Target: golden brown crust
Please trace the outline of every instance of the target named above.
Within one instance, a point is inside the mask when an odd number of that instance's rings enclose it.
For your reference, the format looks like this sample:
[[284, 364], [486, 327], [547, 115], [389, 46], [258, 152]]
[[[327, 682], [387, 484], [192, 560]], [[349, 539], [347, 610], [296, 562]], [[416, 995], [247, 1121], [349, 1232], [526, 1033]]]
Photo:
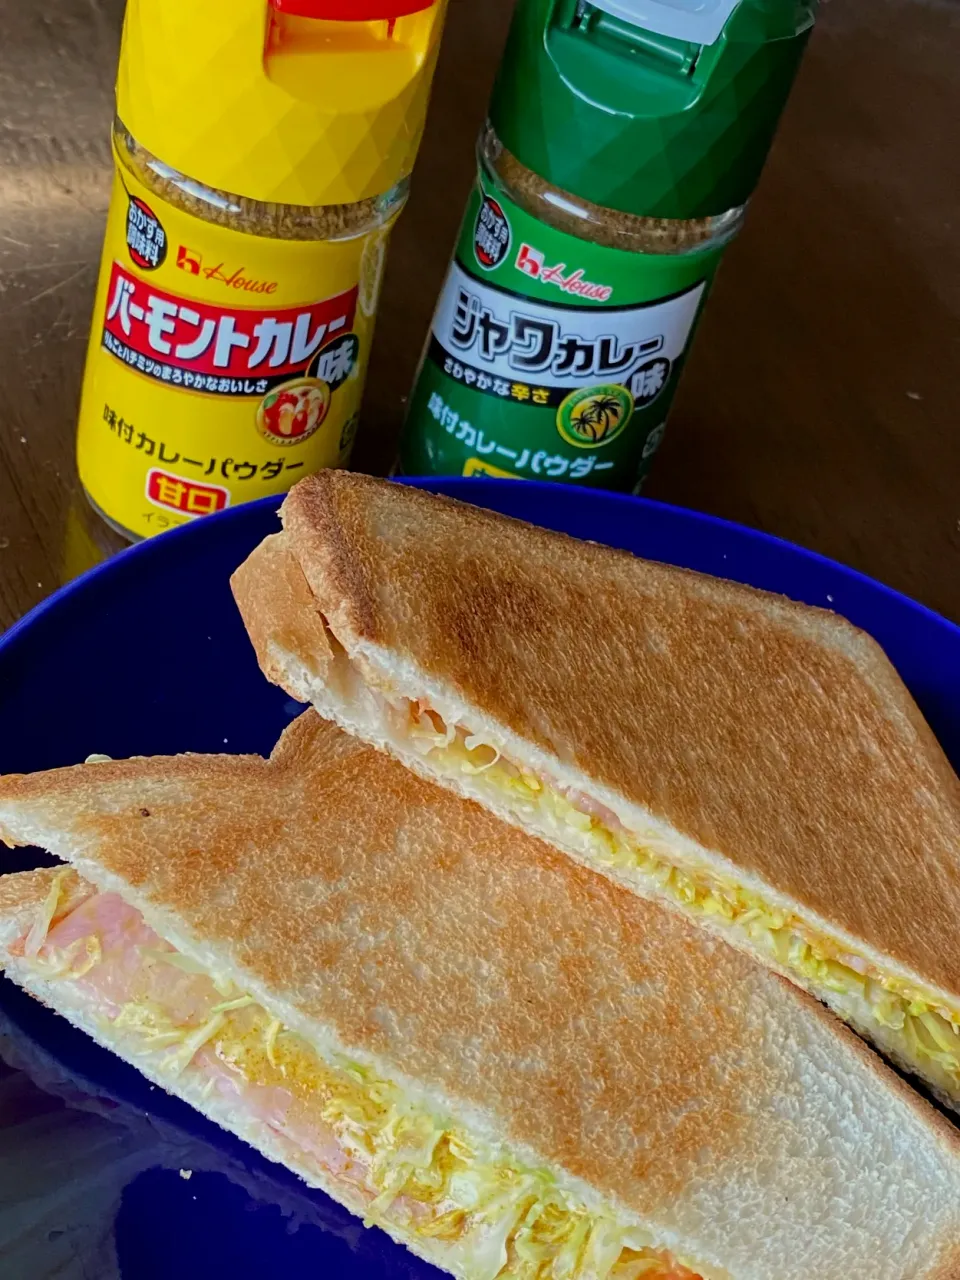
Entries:
[[[224, 757], [118, 762], [0, 781], [0, 824], [17, 839], [35, 841], [76, 862], [92, 880], [121, 882], [131, 900], [170, 915], [201, 949], [223, 959], [357, 1051], [483, 1119], [496, 1134], [637, 1212], [699, 1240], [732, 1276], [774, 1274], [757, 1263], [733, 1265], [758, 1201], [774, 1206], [777, 1241], [806, 1239], [806, 1221], [865, 1221], [842, 1238], [881, 1240], [891, 1214], [901, 1215], [890, 1235], [912, 1230], [918, 1197], [930, 1202], [931, 1242], [960, 1243], [960, 1169], [956, 1135], [815, 1003], [725, 946], [450, 795], [308, 713], [291, 726], [270, 761]], [[896, 1178], [877, 1187], [874, 1147], [896, 1166]], [[928, 1247], [916, 1275], [929, 1274]]]
[[231, 585], [237, 599], [244, 602], [243, 616], [245, 625], [264, 673], [270, 679], [279, 682], [275, 654], [278, 649], [305, 655], [311, 674], [323, 678], [329, 665], [330, 649], [324, 623], [299, 564], [290, 554], [280, 534], [265, 540], [233, 575]]
[[[64, 1005], [64, 987], [56, 981], [46, 982], [36, 974], [16, 972], [16, 960], [7, 975], [20, 982], [33, 998], [62, 1016], [105, 1048], [145, 1074], [154, 1086], [189, 1103], [208, 1118], [250, 1144], [270, 1160], [287, 1165], [311, 1187], [320, 1189], [359, 1218], [365, 1217], [367, 1202], [351, 1183], [323, 1174], [312, 1159], [303, 1160], [296, 1146], [268, 1127], [251, 1124], [244, 1112], [208, 1094], [197, 1081], [174, 1076], [157, 1071], [155, 1062], [148, 1064], [141, 1055], [130, 1053], [130, 1044], [118, 1044], [107, 1022], [83, 1010], [82, 1004]], [[41, 908], [57, 870], [0, 875], [0, 938], [4, 938], [17, 915]], [[0, 1048], [9, 1065], [26, 1072], [43, 1088], [63, 1097], [60, 1086], [64, 1076], [60, 1062], [48, 1062], [42, 1050], [18, 1035], [13, 1044], [14, 1053], [3, 1046], [0, 1026]], [[440, 1268], [449, 1269], [451, 1261], [442, 1241], [420, 1240], [384, 1223], [386, 1234], [418, 1256]], [[97, 890], [72, 872], [63, 882], [66, 911]], [[241, 1166], [229, 1168], [229, 1177], [257, 1199], [263, 1200], [264, 1187], [245, 1176]], [[67, 1073], [69, 1101], [74, 1099], [77, 1091]], [[323, 1227], [341, 1235], [343, 1230], [327, 1222]], [[91, 1081], [83, 1080], [80, 1089], [87, 1093]], [[204, 1150], [205, 1155], [213, 1154], [213, 1148]], [[0, 950], [0, 969], [4, 956]]]
[[[605, 1170], [621, 1161], [635, 1201], [658, 1168], [664, 1196], [675, 1194], [678, 1156], [738, 1145], [743, 1093], [759, 1083], [737, 1063], [747, 1034], [724, 1008], [718, 991], [705, 998], [701, 1018], [709, 1054], [673, 1034], [677, 1013], [667, 989], [696, 987], [705, 945], [679, 921], [664, 922], [666, 936], [644, 939], [657, 912], [538, 842], [510, 830], [478, 807], [458, 801], [308, 713], [287, 732], [270, 764], [219, 757], [179, 757], [167, 763], [134, 760], [0, 781], [0, 822], [47, 810], [59, 828], [70, 813], [71, 845], [95, 853], [98, 865], [176, 915], [208, 946], [236, 946], [238, 963], [269, 988], [293, 992], [307, 1017], [335, 1023], [344, 1042], [402, 1060], [404, 1071], [505, 1108], [516, 1140], [532, 1143], [579, 1176], [602, 1185]], [[590, 1134], [599, 1116], [580, 1113], [586, 1083], [607, 1078], [613, 1091], [608, 1104], [632, 1117], [619, 1132], [620, 1152]], [[674, 1042], [673, 1069], [634, 1098], [620, 1094], [644, 1059], [644, 1040]], [[592, 1017], [597, 1042], [584, 1062], [580, 1043], [567, 1037], [573, 1010]], [[447, 1047], [474, 1038], [488, 1050], [472, 1065]], [[513, 1069], [556, 1042], [546, 1073]], [[537, 904], [524, 937], [502, 937], [529, 908]], [[649, 1135], [644, 1155], [630, 1153], [635, 1129]], [[691, 1095], [707, 1101], [685, 1118], [682, 1105]], [[648, 988], [652, 998], [625, 998], [630, 986]], [[500, 860], [502, 875], [489, 876], [490, 859]], [[380, 1006], [391, 1013], [388, 1026], [377, 1023]], [[413, 1023], [417, 1031], [399, 1038], [395, 1030]], [[496, 994], [484, 1014], [483, 988]], [[628, 950], [618, 944], [627, 935], [638, 940]], [[611, 993], [606, 1008], [596, 997], [605, 988]], [[750, 965], [730, 959], [740, 976]]]
[[960, 783], [898, 676], [874, 641], [837, 616], [745, 588], [572, 540], [408, 488], [340, 472], [323, 472], [297, 486], [283, 506], [287, 545], [297, 557], [318, 608], [346, 648], [361, 639], [406, 659], [492, 720], [649, 811], [824, 919], [946, 992], [960, 995]]
[[44, 902], [56, 877], [61, 875], [59, 904], [55, 920], [72, 909], [93, 890], [72, 870], [64, 875], [64, 868], [42, 868], [14, 875], [0, 875], [0, 917], [19, 916], [24, 911], [32, 910]]
[[26, 908], [36, 906], [44, 901], [57, 873], [56, 869], [42, 868], [12, 876], [0, 876], [0, 916], [17, 915]]
[[[889, 1069], [873, 1049], [845, 1023], [837, 1018], [819, 1001], [794, 987], [788, 979], [772, 973], [772, 979], [786, 989], [792, 990], [808, 1003], [808, 1007], [832, 1032], [866, 1071], [877, 1073], [879, 1084], [899, 1100], [931, 1133], [942, 1148], [950, 1153], [951, 1157], [960, 1161], [960, 1128], [940, 1110], [914, 1089], [898, 1071]], [[939, 1105], [946, 1107], [952, 1105], [944, 1099]]]

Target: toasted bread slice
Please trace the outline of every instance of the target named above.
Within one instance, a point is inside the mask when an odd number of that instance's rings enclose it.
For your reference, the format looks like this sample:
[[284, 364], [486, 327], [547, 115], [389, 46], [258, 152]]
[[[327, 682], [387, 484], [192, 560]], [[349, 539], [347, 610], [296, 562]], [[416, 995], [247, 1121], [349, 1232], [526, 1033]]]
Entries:
[[[80, 1253], [93, 1280], [119, 1280], [112, 1228], [125, 1189], [140, 1172], [165, 1170], [186, 1179], [196, 1173], [215, 1173], [242, 1189], [254, 1204], [280, 1210], [267, 1232], [271, 1246], [278, 1245], [275, 1271], [282, 1273], [284, 1260], [293, 1261], [282, 1239], [306, 1226], [316, 1228], [346, 1245], [357, 1271], [383, 1274], [383, 1244], [377, 1233], [365, 1233], [357, 1219], [328, 1197], [315, 1195], [272, 1165], [256, 1160], [230, 1140], [218, 1141], [195, 1119], [167, 1106], [142, 1107], [147, 1092], [156, 1100], [156, 1090], [118, 1080], [114, 1071], [97, 1074], [96, 1061], [84, 1056], [80, 1066], [73, 1039], [37, 1028], [38, 1039], [29, 1038], [22, 1025], [22, 1009], [0, 999], [0, 1065], [11, 1070], [0, 1082], [0, 1101], [8, 1118], [4, 1128], [4, 1214], [0, 1220], [0, 1250], [8, 1277], [34, 1277], [39, 1256], [56, 1260], [59, 1251], [50, 1247], [49, 1232], [62, 1230], [65, 1211], [90, 1230], [74, 1230], [55, 1275], [70, 1276]], [[56, 1124], [38, 1123], [37, 1115], [43, 1105], [38, 1090], [58, 1112]], [[32, 912], [49, 889], [52, 873], [34, 885]], [[97, 1232], [103, 1237], [104, 1258], [97, 1253]], [[302, 1259], [302, 1238], [291, 1254]], [[23, 1211], [29, 1207], [29, 1227], [25, 1232]], [[413, 1269], [397, 1269], [397, 1275], [414, 1276]]]
[[304, 482], [285, 500], [282, 533], [266, 541], [234, 576], [234, 590], [265, 675], [355, 734], [639, 893], [681, 912], [819, 997], [900, 1065], [922, 1077], [949, 1106], [960, 1107], [960, 783], [899, 677], [874, 641], [834, 614], [569, 538], [405, 487], [331, 470]]
[[[79, 871], [0, 877], [0, 953], [7, 974], [161, 1084], [453, 1274], [467, 1278], [536, 1275], [537, 1256], [568, 1247], [573, 1276], [627, 1278], [645, 1260], [644, 1276], [741, 1280], [956, 1279], [960, 1276], [960, 1153], [956, 1132], [819, 1005], [727, 946], [431, 784], [309, 713], [292, 726], [269, 762], [221, 757], [103, 763], [0, 781], [0, 831], [8, 841], [40, 843]], [[112, 1004], [99, 1010], [91, 994], [117, 943], [116, 911], [125, 912], [151, 982], [155, 962], [193, 966], [176, 995], [190, 1007], [188, 1052], [147, 1001], [130, 1007], [107, 974]], [[291, 1139], [291, 1114], [250, 1117], [244, 1096], [211, 1088], [204, 1076], [227, 1065], [242, 1082], [306, 1089], [297, 1102], [351, 1144], [351, 1163], [329, 1153], [329, 1134], [304, 1147]], [[194, 985], [216, 982], [225, 1010], [211, 1032]], [[114, 921], [90, 944], [83, 919]], [[365, 1171], [366, 1141], [382, 1163]]]

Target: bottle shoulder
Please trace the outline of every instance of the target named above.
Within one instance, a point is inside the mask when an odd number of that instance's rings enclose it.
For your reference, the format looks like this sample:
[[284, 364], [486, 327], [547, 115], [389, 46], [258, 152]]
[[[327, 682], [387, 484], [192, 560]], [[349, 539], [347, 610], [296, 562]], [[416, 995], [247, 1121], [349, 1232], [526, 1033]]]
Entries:
[[483, 177], [526, 212], [552, 228], [596, 245], [639, 253], [673, 255], [700, 251], [724, 244], [735, 236], [743, 223], [746, 206], [738, 206], [719, 215], [692, 219], [674, 219], [643, 217], [596, 204], [556, 187], [521, 163], [504, 145], [488, 122], [482, 130], [478, 144], [478, 160]]
[[348, 204], [315, 206], [288, 205], [260, 201], [211, 187], [174, 169], [141, 145], [117, 117], [113, 131], [114, 150], [118, 163], [152, 193], [169, 204], [204, 221], [245, 233], [274, 239], [298, 241], [340, 241], [365, 236], [391, 224], [400, 213], [409, 195], [409, 179], [405, 179], [385, 195]]

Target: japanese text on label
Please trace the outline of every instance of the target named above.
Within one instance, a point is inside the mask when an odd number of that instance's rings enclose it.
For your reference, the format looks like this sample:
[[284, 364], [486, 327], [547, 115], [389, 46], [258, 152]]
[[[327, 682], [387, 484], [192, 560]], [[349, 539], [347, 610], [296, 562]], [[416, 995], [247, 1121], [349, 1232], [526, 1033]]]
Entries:
[[665, 383], [671, 367], [685, 349], [705, 287], [702, 283], [675, 297], [652, 304], [620, 308], [586, 308], [543, 304], [514, 296], [472, 277], [454, 262], [436, 314], [433, 334], [440, 354], [476, 371], [482, 371], [491, 382], [540, 384], [560, 392], [600, 382], [613, 382], [628, 386], [639, 400], [651, 399]]
[[102, 345], [119, 359], [159, 379], [217, 394], [246, 396], [260, 394], [276, 381], [305, 370], [327, 343], [348, 333], [356, 315], [357, 289], [314, 304], [272, 311], [247, 308], [224, 308], [160, 291], [114, 264], [107, 296]]

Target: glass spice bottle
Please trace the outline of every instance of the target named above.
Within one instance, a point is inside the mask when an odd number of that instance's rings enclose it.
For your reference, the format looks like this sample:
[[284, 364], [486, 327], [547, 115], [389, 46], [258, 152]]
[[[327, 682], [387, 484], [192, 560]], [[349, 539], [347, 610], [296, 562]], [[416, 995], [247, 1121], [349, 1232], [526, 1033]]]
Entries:
[[115, 178], [80, 411], [77, 446], [80, 478], [92, 504], [110, 524], [128, 537], [143, 537], [245, 500], [282, 492], [312, 470], [347, 464], [354, 440], [390, 230], [405, 203], [425, 116], [446, 0], [203, 0], [129, 0], [124, 27], [114, 132]]
[[813, 24], [815, 0], [594, 0], [520, 0], [478, 150], [478, 175], [411, 398], [397, 466], [406, 475], [487, 475], [569, 482], [622, 490], [639, 489], [664, 433], [667, 415], [695, 329], [724, 250], [740, 228]]

